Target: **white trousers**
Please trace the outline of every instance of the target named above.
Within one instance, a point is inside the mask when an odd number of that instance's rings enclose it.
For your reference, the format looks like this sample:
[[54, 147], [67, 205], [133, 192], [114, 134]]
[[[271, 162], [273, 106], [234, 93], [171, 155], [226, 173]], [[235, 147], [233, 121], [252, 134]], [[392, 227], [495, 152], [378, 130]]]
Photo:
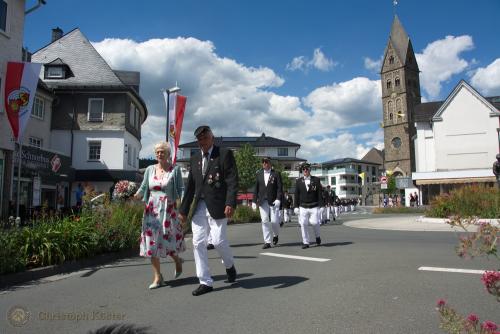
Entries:
[[285, 209], [283, 210], [284, 212], [284, 222], [286, 223], [291, 221], [290, 214], [291, 209]]
[[259, 208], [262, 224], [262, 229], [263, 233], [264, 243], [271, 243], [273, 236], [278, 236], [279, 232], [279, 207], [275, 208], [274, 206], [270, 206], [267, 201], [263, 201]]
[[308, 208], [300, 207], [299, 210], [299, 223], [301, 227], [301, 231], [302, 239], [303, 244], [309, 244], [309, 236], [308, 223], [312, 225], [314, 232], [316, 238], [320, 236], [319, 213], [319, 207], [312, 208]]
[[208, 264], [207, 235], [210, 234], [212, 243], [219, 254], [226, 269], [230, 268], [234, 265], [234, 261], [227, 238], [227, 218], [219, 219], [213, 219], [208, 212], [205, 201], [200, 200], [192, 219], [193, 247], [196, 269], [196, 273], [200, 283], [205, 285], [212, 286], [213, 282]]

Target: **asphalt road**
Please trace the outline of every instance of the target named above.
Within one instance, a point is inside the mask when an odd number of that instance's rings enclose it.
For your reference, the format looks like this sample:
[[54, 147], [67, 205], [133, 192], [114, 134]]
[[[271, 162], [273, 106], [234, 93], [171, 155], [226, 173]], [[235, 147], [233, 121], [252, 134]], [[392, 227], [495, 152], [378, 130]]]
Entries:
[[[106, 266], [48, 278], [0, 292], [0, 333], [85, 333], [107, 324], [124, 322], [150, 327], [150, 333], [206, 333], [214, 334], [237, 333], [423, 333], [441, 333], [435, 305], [438, 298], [444, 298], [462, 314], [477, 313], [482, 320], [491, 320], [500, 323], [500, 304], [485, 292], [478, 274], [423, 271], [417, 269], [423, 266], [470, 269], [496, 269], [499, 261], [480, 258], [464, 261], [454, 254], [458, 233], [450, 232], [378, 230], [345, 226], [344, 222], [374, 218], [360, 209], [357, 213], [343, 215], [337, 224], [324, 225], [321, 229], [323, 244], [302, 251], [298, 224], [291, 223], [281, 228], [279, 246], [262, 251], [262, 234], [260, 224], [232, 225], [227, 229], [235, 257], [239, 280], [234, 284], [225, 283], [225, 271], [215, 251], [209, 251], [210, 263], [215, 280], [214, 292], [194, 298], [190, 292], [197, 287], [192, 250], [188, 249], [183, 255], [185, 259], [183, 276], [176, 280], [170, 280], [167, 286], [156, 290], [148, 290], [152, 275], [149, 261], [138, 257], [127, 259]], [[16, 306], [29, 314], [25, 324], [15, 327], [7, 320], [7, 314]], [[162, 263], [162, 270], [166, 279], [173, 276], [174, 267], [171, 261]], [[284, 256], [300, 256], [326, 260], [322, 262], [266, 255], [262, 253]]]

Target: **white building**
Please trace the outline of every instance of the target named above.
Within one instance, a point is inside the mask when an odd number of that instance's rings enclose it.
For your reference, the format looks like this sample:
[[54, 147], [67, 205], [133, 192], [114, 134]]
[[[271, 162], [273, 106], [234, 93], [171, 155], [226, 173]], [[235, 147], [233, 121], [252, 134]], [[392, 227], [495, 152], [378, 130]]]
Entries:
[[427, 204], [430, 198], [438, 194], [445, 192], [460, 184], [480, 182], [494, 184], [496, 180], [492, 171], [492, 166], [499, 151], [500, 111], [500, 97], [485, 98], [462, 79], [445, 101], [425, 103], [416, 106], [415, 121], [417, 134], [414, 139], [416, 159], [416, 171], [411, 175], [419, 189], [423, 203]]

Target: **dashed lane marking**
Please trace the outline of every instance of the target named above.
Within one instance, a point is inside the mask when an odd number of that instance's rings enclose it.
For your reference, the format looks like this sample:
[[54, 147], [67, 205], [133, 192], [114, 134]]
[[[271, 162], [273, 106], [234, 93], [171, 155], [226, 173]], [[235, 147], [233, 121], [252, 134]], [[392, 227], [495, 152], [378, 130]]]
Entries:
[[461, 273], [478, 274], [482, 274], [486, 271], [484, 270], [479, 270], [465, 269], [451, 268], [431, 267], [419, 267], [418, 270], [423, 271], [429, 271], [448, 272]]
[[324, 258], [320, 258], [308, 257], [291, 255], [275, 253], [260, 253], [261, 255], [278, 257], [285, 258], [301, 260], [319, 262], [326, 262], [332, 260], [330, 259]]

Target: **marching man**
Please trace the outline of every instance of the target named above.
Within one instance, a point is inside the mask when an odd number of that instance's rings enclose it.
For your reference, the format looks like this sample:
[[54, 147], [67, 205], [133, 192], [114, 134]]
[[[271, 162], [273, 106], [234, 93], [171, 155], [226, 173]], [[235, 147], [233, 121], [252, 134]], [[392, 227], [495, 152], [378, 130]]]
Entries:
[[280, 221], [279, 214], [282, 195], [282, 185], [280, 175], [272, 169], [270, 157], [265, 157], [261, 159], [263, 168], [257, 172], [254, 194], [254, 202], [252, 204], [254, 211], [259, 205], [260, 216], [261, 216], [264, 244], [262, 248], [265, 249], [271, 248], [271, 242], [276, 246], [278, 242], [279, 226]]
[[298, 178], [296, 182], [295, 199], [295, 207], [294, 211], [299, 217], [299, 223], [301, 227], [302, 241], [303, 242], [302, 249], [309, 248], [309, 232], [307, 224], [310, 223], [313, 227], [316, 239], [316, 243], [318, 246], [321, 244], [319, 214], [319, 208], [323, 206], [322, 186], [318, 177], [312, 176], [310, 174], [310, 164], [304, 163], [301, 167], [304, 176]]

